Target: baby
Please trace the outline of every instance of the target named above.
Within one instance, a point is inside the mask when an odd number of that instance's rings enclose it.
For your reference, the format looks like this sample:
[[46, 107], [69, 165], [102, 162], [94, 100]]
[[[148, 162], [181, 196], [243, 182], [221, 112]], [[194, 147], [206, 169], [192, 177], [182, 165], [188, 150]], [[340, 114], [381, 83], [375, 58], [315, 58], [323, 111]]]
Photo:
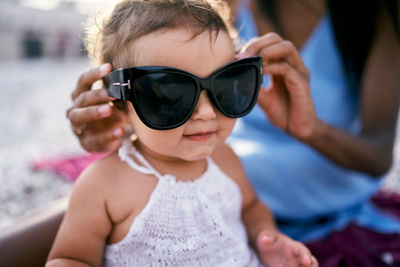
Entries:
[[132, 125], [136, 138], [126, 139], [118, 150], [92, 165], [82, 173], [71, 195], [69, 206], [49, 256], [47, 266], [263, 266], [318, 266], [305, 246], [278, 232], [268, 209], [260, 203], [246, 178], [238, 158], [224, 142], [231, 132], [237, 118], [246, 115], [255, 105], [262, 78], [262, 60], [258, 56], [235, 61], [232, 32], [227, 21], [228, 11], [222, 2], [207, 0], [130, 0], [120, 2], [88, 42], [88, 50], [100, 63], [109, 62], [115, 69], [105, 80], [106, 87], [115, 104], [122, 110], [123, 120]]

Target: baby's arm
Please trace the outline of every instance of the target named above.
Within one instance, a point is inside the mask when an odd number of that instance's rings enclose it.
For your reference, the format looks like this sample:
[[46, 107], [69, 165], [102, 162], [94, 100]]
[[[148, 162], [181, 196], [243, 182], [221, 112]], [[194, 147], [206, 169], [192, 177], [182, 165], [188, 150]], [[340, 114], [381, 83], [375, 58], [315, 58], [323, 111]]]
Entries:
[[105, 187], [100, 172], [90, 168], [82, 174], [75, 186], [71, 195], [68, 208], [49, 255], [46, 267], [55, 266], [99, 266], [102, 261], [106, 239], [111, 230], [111, 223], [107, 213], [105, 199]]
[[250, 197], [246, 202], [246, 197], [244, 196], [242, 215], [242, 219], [246, 227], [251, 244], [257, 251], [261, 261], [271, 267], [278, 266], [318, 266], [316, 259], [311, 254], [307, 247], [301, 243], [293, 240], [289, 237], [279, 232], [273, 221], [273, 217], [268, 208], [260, 202], [258, 200], [252, 193]]
[[271, 267], [278, 266], [318, 266], [318, 264], [307, 248], [301, 243], [293, 240], [287, 236], [279, 232], [274, 221], [273, 215], [265, 205], [259, 201], [252, 187], [247, 179], [239, 159], [227, 145], [223, 145], [216, 150], [213, 155], [214, 160], [224, 172], [234, 179], [241, 189], [243, 201], [242, 202], [242, 219], [245, 225], [251, 245], [256, 249], [259, 256], [263, 263]]

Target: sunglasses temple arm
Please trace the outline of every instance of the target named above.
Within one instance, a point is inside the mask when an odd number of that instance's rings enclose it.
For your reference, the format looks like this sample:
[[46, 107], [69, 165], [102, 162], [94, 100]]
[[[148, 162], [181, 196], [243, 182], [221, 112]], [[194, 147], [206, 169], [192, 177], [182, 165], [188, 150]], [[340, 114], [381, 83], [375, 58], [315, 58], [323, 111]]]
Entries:
[[127, 93], [128, 92], [126, 91], [131, 89], [131, 84], [129, 79], [126, 81], [124, 78], [124, 71], [120, 69], [115, 71], [111, 73], [105, 77], [106, 81], [106, 89], [108, 93], [109, 96], [123, 100], [126, 100]]

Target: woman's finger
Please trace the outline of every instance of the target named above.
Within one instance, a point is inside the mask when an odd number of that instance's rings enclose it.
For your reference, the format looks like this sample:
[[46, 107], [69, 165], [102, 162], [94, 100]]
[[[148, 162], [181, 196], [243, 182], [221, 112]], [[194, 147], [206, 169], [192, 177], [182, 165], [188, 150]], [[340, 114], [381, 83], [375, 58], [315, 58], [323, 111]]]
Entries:
[[[287, 111], [286, 131], [298, 139], [305, 141], [312, 137], [317, 129], [318, 120], [317, 119], [314, 105], [309, 87], [309, 83], [307, 79], [286, 62], [269, 64], [265, 69], [266, 72], [272, 74], [273, 78], [275, 76], [282, 79], [283, 85], [279, 86], [288, 92], [288, 100], [291, 99], [286, 103]], [[276, 86], [274, 83], [273, 88], [273, 92], [278, 92]]]
[[259, 37], [257, 37], [252, 39], [246, 44], [244, 46], [241, 53], [244, 53], [248, 55], [248, 56], [257, 55], [261, 50], [267, 46], [278, 43], [282, 41], [282, 39], [278, 34], [274, 33], [269, 33]]
[[89, 70], [81, 74], [78, 80], [78, 82], [75, 89], [74, 90], [71, 95], [72, 99], [75, 100], [82, 92], [89, 91], [94, 83], [99, 80], [104, 76], [111, 72], [112, 68], [111, 64], [107, 63], [105, 64], [104, 64], [99, 67], [92, 68]]
[[282, 41], [265, 47], [259, 51], [258, 55], [263, 58], [263, 65], [267, 65], [272, 62], [279, 62], [286, 61], [300, 72], [306, 76], [310, 76], [308, 70], [294, 45], [289, 41], [284, 40]]
[[74, 100], [72, 108], [78, 108], [85, 107], [93, 105], [98, 105], [107, 103], [115, 99], [111, 97], [110, 97], [105, 89], [95, 89], [97, 90], [92, 90], [83, 92]]
[[121, 142], [121, 137], [125, 135], [131, 135], [132, 133], [128, 130], [122, 126], [118, 126], [111, 129], [107, 131], [103, 131], [99, 133], [87, 135], [84, 135], [80, 140], [81, 145], [88, 151], [93, 152], [106, 152], [113, 151], [119, 147]]
[[273, 63], [263, 66], [263, 70], [264, 74], [278, 75], [282, 77], [285, 84], [290, 94], [291, 98], [301, 97], [305, 95], [304, 94], [306, 86], [301, 85], [308, 85], [308, 78], [303, 74], [299, 72], [286, 62], [276, 62], [278, 63]]
[[102, 119], [111, 116], [112, 112], [113, 112], [112, 107], [110, 104], [104, 104], [102, 105], [94, 105], [86, 107], [69, 109], [69, 113], [67, 110], [67, 117], [69, 118], [70, 122], [73, 127], [78, 128], [82, 127], [82, 125]]

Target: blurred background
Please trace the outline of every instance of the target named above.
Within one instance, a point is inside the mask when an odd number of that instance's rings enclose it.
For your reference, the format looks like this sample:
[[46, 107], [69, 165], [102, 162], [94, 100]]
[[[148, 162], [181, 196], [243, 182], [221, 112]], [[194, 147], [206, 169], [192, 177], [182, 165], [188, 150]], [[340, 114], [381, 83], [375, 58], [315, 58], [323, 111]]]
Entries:
[[[72, 1], [54, 0], [0, 0], [0, 229], [11, 225], [19, 218], [45, 206], [54, 200], [69, 195], [73, 184], [60, 176], [48, 171], [35, 171], [33, 167], [37, 162], [64, 156], [82, 155], [84, 152], [69, 128], [69, 123], [64, 114], [71, 103], [70, 96], [80, 73], [91, 66], [83, 49], [81, 39], [83, 24], [89, 14], [106, 2], [97, 0], [76, 0]], [[395, 151], [395, 162], [383, 186], [400, 191], [400, 146], [397, 140]]]
[[72, 187], [72, 183], [49, 171], [33, 171], [34, 162], [71, 155], [80, 155], [84, 153], [70, 129], [65, 113], [71, 102], [70, 95], [80, 73], [91, 66], [84, 52], [81, 40], [83, 25], [88, 15], [101, 5], [102, 1], [22, 0], [0, 0], [0, 229], [10, 225], [18, 218], [46, 205], [56, 199], [68, 195]]

